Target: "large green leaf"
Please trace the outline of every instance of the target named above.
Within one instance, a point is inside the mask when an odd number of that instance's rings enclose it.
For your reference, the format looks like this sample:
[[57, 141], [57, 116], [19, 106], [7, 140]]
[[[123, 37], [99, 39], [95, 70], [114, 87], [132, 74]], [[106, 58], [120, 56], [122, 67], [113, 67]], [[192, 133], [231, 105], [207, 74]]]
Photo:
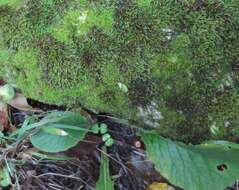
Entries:
[[218, 145], [224, 145], [222, 146], [235, 149], [239, 149], [239, 144], [232, 142], [221, 140], [209, 140], [211, 141], [207, 141], [202, 144], [209, 145], [213, 145], [211, 144]]
[[[44, 117], [40, 122], [44, 123], [45, 124], [41, 125], [38, 131], [32, 135], [30, 139], [32, 144], [37, 148], [43, 151], [48, 152], [57, 152], [64, 151], [70, 148], [75, 146], [79, 141], [83, 139], [88, 131], [87, 126], [88, 128], [88, 124], [86, 119], [79, 115], [71, 112], [54, 112]], [[48, 123], [45, 121], [49, 121]]]
[[199, 145], [198, 146], [188, 145], [178, 142], [174, 142], [170, 140], [164, 138], [156, 134], [148, 133], [142, 133], [141, 135], [146, 146], [146, 151], [148, 156], [155, 164], [156, 169], [166, 178], [173, 184], [182, 188], [186, 190], [210, 190], [214, 189], [219, 190], [223, 190], [227, 186], [232, 185], [239, 177], [239, 150], [231, 147], [220, 145], [213, 144]]
[[48, 122], [58, 123], [70, 125], [79, 126], [79, 125], [82, 126], [83, 124], [87, 124], [87, 119], [82, 116], [78, 114], [68, 111], [53, 111], [46, 115], [41, 121]]
[[99, 180], [97, 182], [96, 186], [96, 190], [114, 190], [114, 184], [111, 178], [109, 170], [109, 160], [107, 156], [103, 153], [101, 154], [101, 158], [100, 175]]
[[44, 126], [47, 124], [52, 123], [57, 123], [71, 125], [77, 125], [75, 126], [81, 125], [81, 127], [86, 123], [86, 119], [84, 117], [80, 116], [79, 115], [72, 112], [66, 111], [65, 112], [61, 111], [53, 111], [49, 113], [47, 113], [47, 115], [45, 117], [38, 122], [34, 121], [37, 119], [33, 117], [27, 117], [23, 124], [21, 128], [12, 134], [10, 135], [13, 137], [18, 134], [18, 138], [20, 138], [28, 131]]

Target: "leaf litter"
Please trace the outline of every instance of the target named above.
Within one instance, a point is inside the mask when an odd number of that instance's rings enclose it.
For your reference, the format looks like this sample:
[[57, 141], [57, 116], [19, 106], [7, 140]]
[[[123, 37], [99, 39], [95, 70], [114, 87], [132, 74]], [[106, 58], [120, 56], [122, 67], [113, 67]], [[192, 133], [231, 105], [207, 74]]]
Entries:
[[[8, 189], [13, 190], [17, 189], [32, 190], [94, 190], [100, 175], [100, 168], [103, 142], [100, 136], [92, 134], [87, 134], [84, 140], [74, 147], [66, 151], [53, 154], [52, 159], [41, 156], [39, 150], [33, 148], [28, 135], [21, 141], [17, 141], [10, 145], [3, 144], [0, 148], [1, 164], [5, 163], [13, 163], [14, 167], [9, 166], [11, 179]], [[108, 115], [98, 115], [97, 120], [106, 124], [109, 126], [109, 133], [115, 141], [113, 145], [107, 148], [107, 151], [103, 151], [103, 154], [108, 156], [109, 160], [110, 172], [114, 185], [114, 190], [158, 190], [171, 189], [180, 190], [180, 188], [174, 187], [163, 177], [155, 170], [153, 163], [148, 160], [145, 154], [145, 149], [144, 144], [136, 133], [135, 129], [126, 127], [124, 122], [119, 122]], [[17, 106], [8, 106], [10, 120], [13, 126], [19, 127], [30, 113], [29, 110], [22, 109]], [[54, 110], [58, 108], [56, 105], [48, 105], [32, 100], [24, 101], [25, 107], [29, 103], [29, 109], [31, 106], [33, 112], [37, 110]], [[232, 187], [225, 190], [238, 190], [238, 182]], [[29, 154], [29, 150], [36, 154]], [[59, 107], [59, 110], [63, 110], [63, 107]], [[56, 158], [67, 158], [62, 160]]]

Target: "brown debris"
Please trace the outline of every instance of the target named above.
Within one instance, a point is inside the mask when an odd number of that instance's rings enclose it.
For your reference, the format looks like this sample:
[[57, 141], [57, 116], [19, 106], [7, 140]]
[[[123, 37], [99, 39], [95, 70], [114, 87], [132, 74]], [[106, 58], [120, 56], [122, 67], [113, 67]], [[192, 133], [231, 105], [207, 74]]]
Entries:
[[8, 130], [9, 126], [9, 120], [8, 111], [8, 107], [7, 105], [0, 102], [0, 132], [2, 132]]

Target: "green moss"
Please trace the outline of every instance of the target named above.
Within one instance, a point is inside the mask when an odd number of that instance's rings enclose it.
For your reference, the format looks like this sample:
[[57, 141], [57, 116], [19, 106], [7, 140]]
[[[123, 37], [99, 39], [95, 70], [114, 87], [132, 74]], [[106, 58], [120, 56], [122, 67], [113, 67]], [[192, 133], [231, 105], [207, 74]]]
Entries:
[[105, 32], [109, 32], [112, 31], [113, 25], [113, 11], [111, 8], [102, 6], [100, 5], [98, 6], [92, 3], [87, 3], [84, 1], [79, 3], [82, 7], [76, 10], [72, 10], [68, 11], [64, 18], [62, 22], [53, 27], [52, 32], [54, 37], [60, 41], [65, 42], [71, 42], [72, 34], [76, 37], [80, 37], [84, 36], [90, 31], [92, 27], [97, 27], [105, 31]]
[[19, 0], [0, 0], [0, 6], [6, 6], [6, 5], [14, 8], [18, 7], [21, 3], [21, 1]]
[[21, 50], [16, 53], [10, 53], [6, 51], [2, 50], [4, 51], [0, 51], [1, 63], [2, 69], [4, 72], [6, 77], [12, 82], [16, 83], [16, 84], [19, 88], [23, 88], [27, 89], [25, 91], [27, 95], [31, 95], [35, 93], [38, 93], [42, 90], [37, 87], [39, 84], [41, 73], [41, 71], [37, 63], [37, 52], [33, 50]]
[[[142, 125], [153, 125], [162, 135], [183, 141], [197, 143], [209, 138], [215, 138], [236, 139], [236, 129], [239, 122], [238, 117], [238, 83], [239, 27], [239, 1], [210, 0], [205, 3], [199, 3], [202, 1], [188, 1], [124, 0], [109, 0], [95, 1], [82, 0], [66, 1], [42, 0], [36, 1], [28, 0], [16, 8], [5, 4], [0, 7], [0, 72], [7, 80], [17, 84], [27, 96], [42, 101], [76, 107], [84, 106], [102, 112], [110, 112], [119, 117], [123, 117]], [[211, 131], [211, 127], [215, 122], [220, 132], [215, 136]], [[230, 122], [231, 126], [225, 130], [224, 122]]]
[[150, 5], [152, 1], [153, 0], [138, 0], [137, 2], [140, 7], [147, 7], [145, 8], [150, 7]]

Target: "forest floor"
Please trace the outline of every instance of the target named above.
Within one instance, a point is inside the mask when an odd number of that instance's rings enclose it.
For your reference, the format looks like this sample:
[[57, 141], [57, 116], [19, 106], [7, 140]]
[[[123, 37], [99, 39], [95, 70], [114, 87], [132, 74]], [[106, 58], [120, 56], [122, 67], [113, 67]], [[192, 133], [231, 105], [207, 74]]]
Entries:
[[[98, 122], [102, 122], [108, 125], [108, 131], [115, 141], [113, 145], [107, 149], [107, 152], [103, 152], [102, 148], [103, 144], [101, 136], [90, 134], [86, 135], [83, 141], [79, 142], [76, 146], [66, 151], [54, 154], [50, 157], [44, 157], [30, 142], [29, 137], [13, 143], [9, 144], [4, 141], [0, 141], [1, 161], [5, 160], [6, 164], [10, 159], [14, 166], [7, 166], [15, 172], [11, 177], [11, 182], [9, 186], [3, 189], [10, 190], [94, 190], [97, 181], [99, 177], [100, 169], [100, 159], [102, 152], [108, 156], [110, 163], [110, 173], [114, 182], [116, 190], [181, 190], [172, 185], [156, 171], [153, 163], [147, 159], [145, 152], [145, 147], [144, 143], [137, 134], [135, 128], [126, 127], [124, 123], [120, 123], [113, 119], [113, 116], [105, 114], [106, 115], [95, 115], [92, 117], [97, 117]], [[4, 127], [1, 133], [8, 133], [13, 131], [22, 126], [27, 116], [32, 113], [24, 109], [28, 106], [34, 111], [41, 111], [45, 112], [55, 110], [65, 111], [63, 106], [50, 105], [26, 98], [17, 94], [21, 97], [17, 101], [13, 101], [12, 105], [7, 105], [6, 110], [0, 110], [0, 122]], [[229, 187], [225, 190], [239, 190], [239, 183], [235, 183], [234, 187]], [[151, 185], [155, 183], [168, 184], [165, 188]], [[55, 159], [58, 157], [70, 158], [65, 160]]]
[[[34, 157], [30, 152], [38, 152], [31, 144], [28, 139], [14, 143], [8, 151], [9, 158], [16, 161], [15, 169], [17, 170], [18, 175], [13, 177], [11, 186], [4, 189], [15, 190], [13, 189], [28, 190], [94, 190], [95, 185], [99, 175], [100, 158], [102, 142], [101, 138], [96, 135], [87, 135], [84, 140], [80, 142], [77, 146], [66, 151], [53, 155], [56, 156], [62, 156], [72, 158], [68, 160], [50, 160], [41, 158], [41, 159]], [[107, 154], [110, 160], [110, 171], [114, 181], [116, 190], [160, 190], [157, 188], [150, 188], [150, 184], [157, 182], [170, 184], [169, 182], [160, 175], [155, 169], [153, 163], [146, 159], [144, 144], [136, 134], [134, 129], [123, 126], [123, 124], [113, 121], [110, 116], [105, 115], [98, 118], [109, 126], [109, 132], [116, 141], [112, 147], [108, 148]], [[11, 123], [15, 126], [20, 126], [24, 121], [28, 113], [15, 108], [9, 105], [9, 114], [11, 119]], [[45, 104], [29, 99], [28, 102], [34, 109], [39, 109], [47, 111], [54, 109], [63, 109], [65, 108]], [[235, 184], [235, 186], [227, 188], [226, 190], [239, 190], [239, 184]], [[161, 190], [180, 190], [179, 188], [171, 186], [170, 186]], [[18, 163], [20, 157], [25, 163]]]

